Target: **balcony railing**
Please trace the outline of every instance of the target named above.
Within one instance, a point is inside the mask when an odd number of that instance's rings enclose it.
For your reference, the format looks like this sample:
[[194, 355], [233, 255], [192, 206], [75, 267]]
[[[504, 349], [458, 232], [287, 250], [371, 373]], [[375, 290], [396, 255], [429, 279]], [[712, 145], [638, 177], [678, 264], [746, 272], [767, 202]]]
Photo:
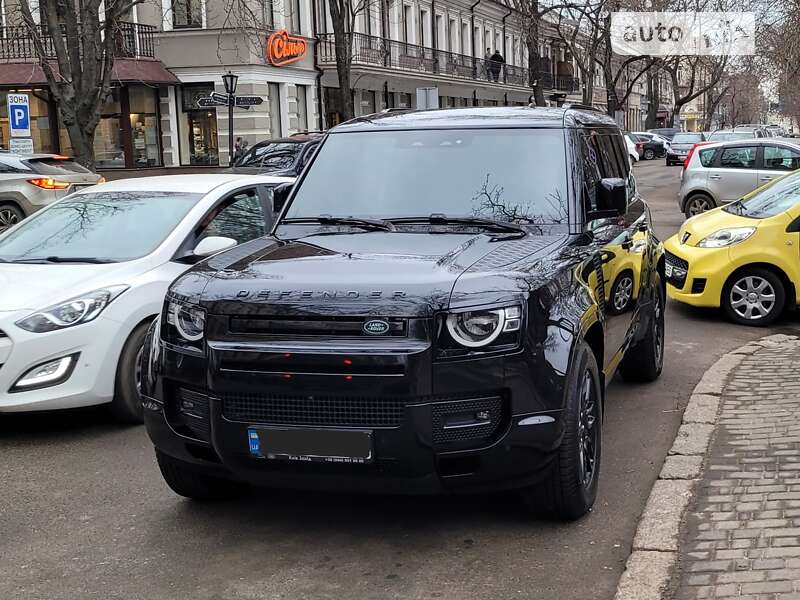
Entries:
[[[445, 76], [457, 79], [474, 80], [481, 80], [528, 88], [531, 84], [529, 69], [515, 65], [493, 63], [484, 59], [358, 33], [351, 33], [350, 38], [353, 65], [381, 67], [417, 73], [425, 73]], [[335, 34], [326, 33], [319, 36], [318, 59], [321, 65], [336, 65]], [[562, 76], [554, 77], [548, 73], [544, 73], [537, 84], [548, 88], [571, 92], [578, 90], [578, 83], [575, 78]]]
[[[156, 27], [129, 22], [119, 22], [114, 34], [115, 50], [115, 56], [121, 58], [155, 58], [154, 35]], [[37, 54], [33, 39], [27, 26], [0, 27], [0, 61], [6, 61], [33, 59], [39, 58]], [[46, 57], [55, 58], [56, 54], [52, 35], [47, 32], [47, 28], [40, 25], [36, 27], [42, 40]]]

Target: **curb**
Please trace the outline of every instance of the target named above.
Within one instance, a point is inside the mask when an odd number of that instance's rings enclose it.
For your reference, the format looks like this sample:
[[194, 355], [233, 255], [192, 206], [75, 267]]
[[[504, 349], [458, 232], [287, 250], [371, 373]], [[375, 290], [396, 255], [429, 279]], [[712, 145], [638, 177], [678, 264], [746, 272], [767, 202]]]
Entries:
[[679, 555], [678, 546], [681, 523], [692, 496], [695, 485], [700, 481], [704, 459], [714, 432], [722, 394], [730, 373], [746, 357], [764, 348], [775, 347], [798, 337], [782, 334], [774, 334], [749, 343], [722, 356], [706, 372], [691, 394], [681, 425], [658, 478], [655, 482], [639, 522], [630, 554], [616, 591], [615, 600], [661, 600], [669, 585]]

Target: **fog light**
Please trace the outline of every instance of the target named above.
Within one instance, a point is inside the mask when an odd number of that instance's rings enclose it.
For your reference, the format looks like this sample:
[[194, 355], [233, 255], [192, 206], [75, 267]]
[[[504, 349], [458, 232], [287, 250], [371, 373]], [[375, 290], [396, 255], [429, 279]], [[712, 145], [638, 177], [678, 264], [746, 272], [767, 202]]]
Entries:
[[53, 386], [62, 383], [68, 379], [73, 371], [79, 355], [75, 354], [48, 361], [40, 364], [27, 371], [23, 376], [18, 379], [9, 392], [19, 392]]

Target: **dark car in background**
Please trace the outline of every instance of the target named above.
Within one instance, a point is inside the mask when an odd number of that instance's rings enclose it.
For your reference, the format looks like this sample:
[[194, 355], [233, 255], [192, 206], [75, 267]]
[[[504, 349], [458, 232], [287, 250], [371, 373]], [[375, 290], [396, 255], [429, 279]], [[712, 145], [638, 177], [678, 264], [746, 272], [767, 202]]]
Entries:
[[630, 381], [652, 381], [661, 374], [664, 345], [664, 267], [662, 246], [652, 231], [648, 207], [638, 193], [622, 135], [614, 120], [596, 111], [570, 108], [487, 107], [372, 115], [332, 129], [293, 189], [277, 188], [274, 196], [288, 195], [274, 232], [198, 264], [170, 286], [161, 316], [148, 335], [141, 372], [145, 419], [164, 480], [176, 493], [200, 500], [233, 494], [241, 483], [322, 490], [423, 493], [519, 490], [535, 509], [543, 508], [563, 519], [577, 519], [591, 509], [598, 492], [606, 386], [617, 372]]
[[666, 154], [666, 165], [682, 164], [692, 148], [696, 144], [706, 141], [705, 133], [700, 132], [679, 132], [673, 137], [671, 145]]
[[230, 172], [246, 174], [266, 174], [277, 176], [295, 177], [299, 175], [312, 156], [323, 136], [322, 133], [313, 132], [297, 134], [290, 137], [264, 141], [256, 144], [247, 150], [235, 163]]
[[54, 154], [42, 154], [22, 155], [6, 152], [0, 152], [0, 233], [43, 207], [77, 190], [96, 184], [104, 180], [101, 176], [87, 169], [68, 157]]
[[652, 160], [656, 158], [662, 158], [665, 156], [667, 149], [664, 143], [658, 140], [646, 133], [634, 133], [629, 134], [637, 145], [637, 150], [643, 160]]

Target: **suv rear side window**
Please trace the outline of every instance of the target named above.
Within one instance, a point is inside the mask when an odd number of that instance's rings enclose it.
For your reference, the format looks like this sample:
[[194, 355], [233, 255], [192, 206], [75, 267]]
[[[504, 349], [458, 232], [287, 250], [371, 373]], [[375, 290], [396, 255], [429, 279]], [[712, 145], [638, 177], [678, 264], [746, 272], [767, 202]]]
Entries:
[[702, 166], [708, 168], [712, 166], [715, 154], [716, 154], [716, 148], [712, 148], [708, 149], [701, 149], [698, 153], [700, 162]]
[[742, 147], [724, 148], [721, 155], [720, 162], [720, 167], [725, 168], [734, 168], [751, 169], [755, 168], [756, 147], [752, 146]]
[[53, 158], [47, 158], [29, 159], [25, 161], [32, 169], [35, 173], [46, 175], [58, 175], [73, 174], [77, 173], [82, 174], [90, 173], [92, 172], [71, 159], [64, 159], [52, 157]]

